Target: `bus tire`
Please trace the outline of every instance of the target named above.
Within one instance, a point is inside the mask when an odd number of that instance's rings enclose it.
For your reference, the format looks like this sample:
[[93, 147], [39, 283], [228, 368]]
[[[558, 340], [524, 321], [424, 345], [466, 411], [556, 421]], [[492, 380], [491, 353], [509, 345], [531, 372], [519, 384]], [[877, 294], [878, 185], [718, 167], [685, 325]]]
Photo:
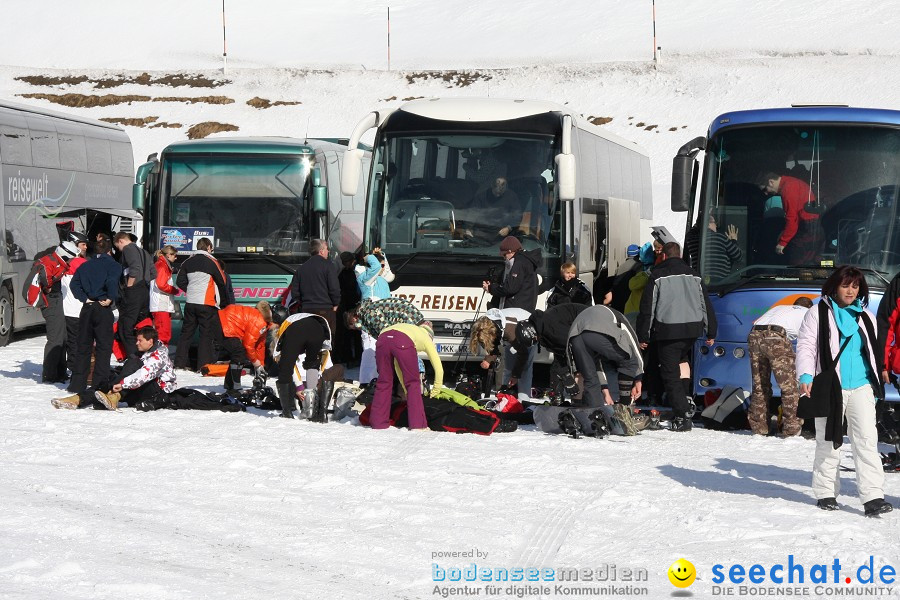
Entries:
[[0, 346], [5, 346], [9, 344], [12, 335], [14, 307], [9, 287], [3, 284], [0, 288]]

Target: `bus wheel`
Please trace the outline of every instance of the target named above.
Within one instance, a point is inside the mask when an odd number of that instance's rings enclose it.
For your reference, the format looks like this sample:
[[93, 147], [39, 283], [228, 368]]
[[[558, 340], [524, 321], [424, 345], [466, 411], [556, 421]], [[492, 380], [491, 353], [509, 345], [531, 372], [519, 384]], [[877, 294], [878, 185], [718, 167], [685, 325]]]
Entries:
[[8, 287], [4, 286], [0, 286], [0, 346], [5, 346], [10, 342], [13, 322], [13, 305]]

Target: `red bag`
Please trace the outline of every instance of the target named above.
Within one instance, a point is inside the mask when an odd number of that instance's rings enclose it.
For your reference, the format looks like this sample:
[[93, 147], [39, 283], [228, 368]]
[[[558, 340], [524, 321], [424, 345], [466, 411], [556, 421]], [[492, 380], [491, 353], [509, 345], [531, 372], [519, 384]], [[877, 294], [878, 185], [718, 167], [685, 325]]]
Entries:
[[497, 404], [491, 409], [495, 412], [511, 413], [511, 414], [524, 412], [524, 408], [520, 401], [514, 396], [510, 394], [502, 392], [496, 393], [497, 399]]

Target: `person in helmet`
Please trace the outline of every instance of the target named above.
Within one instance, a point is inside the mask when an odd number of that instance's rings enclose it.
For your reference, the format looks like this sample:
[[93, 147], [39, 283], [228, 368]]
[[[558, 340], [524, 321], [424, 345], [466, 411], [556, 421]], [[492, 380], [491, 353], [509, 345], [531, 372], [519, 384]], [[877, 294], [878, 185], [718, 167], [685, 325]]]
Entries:
[[618, 392], [618, 401], [623, 404], [629, 404], [641, 395], [641, 380], [643, 373], [643, 361], [635, 330], [623, 314], [606, 306], [598, 305], [585, 309], [576, 316], [569, 330], [567, 345], [570, 369], [580, 372], [584, 380], [584, 403], [591, 408], [614, 404], [614, 400], [609, 388], [614, 381]]
[[487, 355], [480, 364], [481, 368], [487, 370], [491, 369], [499, 357], [499, 352], [502, 345], [504, 355], [502, 381], [504, 385], [517, 388], [517, 396], [520, 401], [526, 401], [531, 399], [533, 363], [537, 350], [536, 337], [533, 326], [524, 327], [530, 316], [529, 312], [519, 308], [489, 309], [484, 316], [477, 319], [473, 325], [470, 340], [470, 352], [477, 353], [481, 347]]
[[25, 298], [31, 305], [40, 309], [46, 324], [47, 341], [45, 345], [41, 381], [48, 383], [63, 383], [67, 381], [66, 340], [67, 333], [62, 294], [62, 280], [69, 268], [69, 262], [83, 253], [78, 244], [86, 242], [84, 235], [71, 231], [60, 236], [61, 240], [58, 246], [49, 248], [36, 255], [29, 278], [25, 283]]

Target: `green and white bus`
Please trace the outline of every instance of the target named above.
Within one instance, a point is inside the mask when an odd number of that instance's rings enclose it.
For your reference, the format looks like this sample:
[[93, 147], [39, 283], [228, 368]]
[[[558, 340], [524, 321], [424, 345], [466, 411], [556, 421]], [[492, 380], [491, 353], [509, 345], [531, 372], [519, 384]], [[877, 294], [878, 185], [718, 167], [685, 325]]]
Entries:
[[364, 202], [364, 193], [342, 195], [340, 189], [342, 158], [346, 146], [336, 139], [297, 139], [285, 137], [224, 137], [173, 143], [138, 167], [133, 190], [133, 208], [143, 214], [143, 246], [151, 252], [166, 244], [174, 245], [182, 256], [190, 255], [201, 237], [213, 240], [215, 256], [223, 261], [231, 278], [237, 303], [253, 304], [262, 299], [277, 301], [285, 291], [297, 266], [309, 258], [309, 241], [316, 238], [327, 238], [332, 251], [354, 250], [361, 244]]

